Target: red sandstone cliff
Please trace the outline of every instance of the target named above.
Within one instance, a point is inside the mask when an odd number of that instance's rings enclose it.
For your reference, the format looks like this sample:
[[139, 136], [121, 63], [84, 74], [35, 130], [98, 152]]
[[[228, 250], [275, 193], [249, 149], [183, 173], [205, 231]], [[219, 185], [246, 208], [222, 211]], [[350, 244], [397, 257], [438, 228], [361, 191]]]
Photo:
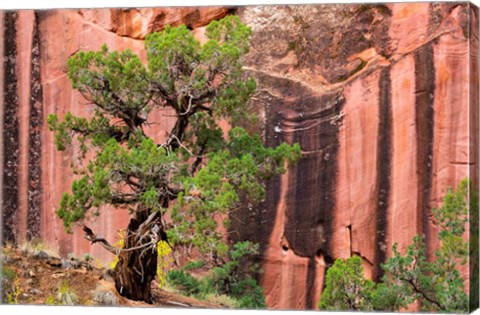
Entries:
[[[72, 178], [71, 164], [77, 153], [73, 151], [57, 152], [53, 144], [53, 136], [43, 123], [49, 113], [87, 115], [90, 111], [78, 93], [74, 92], [65, 73], [67, 58], [78, 50], [98, 50], [104, 42], [112, 49], [129, 48], [142, 55], [143, 39], [149, 32], [161, 29], [166, 24], [187, 24], [201, 39], [203, 26], [231, 12], [238, 14], [253, 30], [251, 51], [246, 61], [246, 68], [259, 82], [259, 93], [253, 100], [264, 121], [263, 131], [266, 142], [273, 145], [282, 141], [299, 142], [303, 150], [303, 158], [295, 168], [267, 183], [267, 198], [261, 205], [245, 208], [233, 225], [241, 231], [241, 236], [261, 243], [264, 272], [261, 279], [269, 307], [283, 309], [314, 308], [321, 292], [325, 269], [334, 259], [357, 254], [362, 257], [368, 275], [380, 277], [379, 264], [389, 257], [392, 244], [396, 241], [403, 250], [415, 234], [425, 234], [431, 253], [436, 247], [436, 228], [431, 219], [431, 208], [438, 205], [447, 188], [454, 186], [463, 178], [469, 176], [477, 181], [478, 153], [472, 148], [478, 141], [478, 65], [478, 11], [467, 3], [410, 3], [381, 5], [332, 5], [243, 7], [239, 9], [205, 8], [118, 10], [77, 10], [0, 12], [1, 35], [0, 55], [5, 61], [0, 71], [2, 132], [3, 172], [0, 182], [3, 204], [4, 238], [17, 243], [38, 236], [64, 254], [72, 252], [78, 255], [89, 252], [106, 260], [110, 259], [102, 249], [88, 244], [78, 232], [67, 236], [55, 212], [62, 193], [69, 189]], [[92, 227], [108, 239], [115, 239], [118, 228], [126, 226], [128, 215], [113, 209], [106, 209]], [[157, 112], [164, 126], [171, 126], [173, 120]], [[162, 137], [162, 127], [155, 127], [149, 133]]]

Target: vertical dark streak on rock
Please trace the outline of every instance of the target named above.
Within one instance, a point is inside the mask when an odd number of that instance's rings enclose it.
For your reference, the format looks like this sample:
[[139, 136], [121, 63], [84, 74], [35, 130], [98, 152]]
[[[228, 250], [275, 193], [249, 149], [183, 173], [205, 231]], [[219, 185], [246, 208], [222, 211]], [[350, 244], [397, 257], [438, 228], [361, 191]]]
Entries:
[[424, 235], [427, 248], [428, 257], [432, 259], [429, 246], [429, 215], [431, 211], [430, 206], [430, 195], [432, 183], [432, 170], [433, 152], [434, 130], [434, 109], [435, 73], [434, 60], [432, 43], [423, 46], [414, 53], [415, 66], [415, 117], [417, 152], [416, 162], [417, 166], [417, 193], [418, 207], [417, 211], [418, 223], [417, 229], [418, 233]]
[[[234, 242], [248, 240], [259, 243], [260, 257], [263, 257], [268, 246], [277, 215], [278, 204], [280, 200], [281, 182], [281, 176], [279, 174], [265, 183], [265, 191], [266, 193], [264, 201], [258, 204], [250, 204], [246, 202], [243, 208], [230, 214], [231, 227], [229, 237]], [[269, 147], [275, 147], [281, 144], [282, 140], [274, 131], [271, 126], [280, 124], [280, 117], [276, 108], [271, 105], [277, 103], [278, 99], [271, 100], [272, 96], [267, 93], [258, 95], [261, 100], [257, 107], [265, 109], [265, 144]]]
[[18, 101], [16, 59], [17, 61], [16, 34], [16, 27], [17, 13], [13, 11], [5, 12], [4, 19], [4, 85], [3, 89], [4, 97], [4, 127], [3, 140], [4, 146], [3, 185], [3, 214], [3, 242], [16, 243], [17, 239], [18, 207], [18, 182], [19, 134], [18, 109], [19, 105]]
[[306, 279], [306, 309], [314, 309], [316, 303], [314, 295], [315, 291], [315, 283], [316, 271], [315, 256], [309, 258]]
[[[298, 131], [293, 134], [293, 143], [298, 143], [304, 152], [308, 152], [290, 172], [296, 179], [296, 185], [289, 189], [286, 212], [286, 220], [285, 235], [294, 252], [300, 257], [314, 257], [319, 250], [324, 254], [326, 260], [330, 255], [330, 245], [332, 224], [335, 205], [335, 185], [338, 165], [337, 156], [339, 144], [338, 135], [339, 126], [342, 122], [340, 114], [344, 104], [343, 94], [339, 93], [333, 93], [320, 98], [304, 99], [303, 108], [298, 109], [302, 114], [298, 122], [311, 124], [307, 131]], [[309, 113], [312, 109], [316, 109], [313, 113]]]
[[[323, 257], [327, 268], [332, 264], [334, 259], [331, 252], [331, 239], [335, 207], [335, 191], [338, 169], [339, 128], [343, 122], [343, 108], [345, 101], [342, 88], [322, 94], [315, 93], [294, 81], [267, 75], [260, 72], [254, 72], [260, 86], [273, 87], [274, 94], [265, 88], [256, 98], [254, 107], [265, 108], [265, 145], [274, 147], [285, 141], [289, 143], [298, 143], [304, 153], [300, 161], [288, 170], [287, 187], [282, 187], [281, 176], [277, 176], [267, 183], [265, 201], [249, 209], [244, 209], [235, 213], [235, 217], [241, 217], [239, 221], [231, 216], [232, 230], [238, 231], [239, 237], [261, 243], [260, 254], [264, 258], [274, 228], [280, 205], [285, 212], [284, 235], [277, 235], [288, 244], [283, 250], [292, 251], [295, 256], [308, 258], [307, 279], [302, 280], [306, 292], [304, 301], [307, 308], [314, 308], [316, 301], [315, 293], [318, 283], [316, 265], [317, 257]], [[279, 195], [283, 191], [285, 195]]]
[[40, 73], [40, 48], [39, 41], [38, 18], [35, 12], [35, 18], [32, 42], [30, 99], [29, 135], [28, 170], [29, 174], [28, 183], [28, 202], [27, 225], [27, 240], [40, 237], [40, 219], [42, 204], [41, 160], [42, 147], [41, 134], [43, 122], [43, 94]]
[[[266, 251], [277, 217], [277, 210], [280, 202], [281, 182], [281, 175], [277, 175], [265, 184], [266, 196], [265, 200], [259, 208], [261, 213], [258, 218], [259, 224], [257, 225], [261, 227], [261, 232], [256, 234], [262, 234], [259, 238], [260, 244], [260, 252], [262, 253]], [[268, 102], [265, 107], [265, 128], [264, 126], [265, 142], [266, 146], [271, 147], [275, 147], [281, 144], [283, 139], [278, 136], [271, 127], [280, 124], [281, 117], [278, 115], [277, 108]]]
[[386, 239], [388, 224], [388, 211], [390, 190], [391, 164], [392, 120], [391, 89], [390, 66], [381, 70], [379, 81], [379, 121], [377, 145], [377, 199], [376, 220], [375, 251], [373, 277], [374, 280], [378, 280], [382, 277], [383, 272], [380, 266], [385, 261], [387, 244]]
[[290, 187], [287, 199], [285, 234], [287, 240], [296, 255], [309, 258], [307, 277], [305, 281], [306, 289], [306, 305], [307, 309], [314, 307], [314, 292], [313, 288], [315, 284], [315, 258], [320, 252], [328, 264], [332, 260], [331, 247], [332, 224], [335, 210], [335, 191], [338, 169], [338, 162], [337, 157], [339, 145], [338, 132], [342, 122], [341, 113], [344, 103], [344, 98], [341, 92], [336, 92], [320, 97], [304, 98], [302, 104], [295, 109], [300, 113], [295, 123], [299, 125], [304, 124], [311, 126], [293, 133], [293, 143], [298, 143], [304, 152], [308, 152], [291, 171], [291, 175], [295, 177], [295, 187]]
[[[237, 211], [230, 213], [229, 217], [231, 224], [229, 230], [229, 239], [234, 243], [247, 240], [259, 244], [259, 252], [258, 256], [254, 258], [255, 263], [261, 265], [266, 255], [277, 216], [277, 210], [280, 202], [281, 182], [281, 175], [277, 175], [265, 182], [265, 197], [263, 201], [257, 204], [245, 202], [243, 207]], [[281, 123], [281, 118], [278, 114], [278, 109], [271, 105], [281, 101], [274, 98], [268, 93], [261, 93], [259, 96], [260, 102], [257, 108], [264, 108], [265, 112], [265, 120], [263, 128], [265, 137], [264, 141], [266, 146], [271, 147], [275, 147], [281, 144], [283, 139], [276, 134], [272, 127]], [[255, 279], [260, 283], [264, 274], [260, 272], [255, 275]]]

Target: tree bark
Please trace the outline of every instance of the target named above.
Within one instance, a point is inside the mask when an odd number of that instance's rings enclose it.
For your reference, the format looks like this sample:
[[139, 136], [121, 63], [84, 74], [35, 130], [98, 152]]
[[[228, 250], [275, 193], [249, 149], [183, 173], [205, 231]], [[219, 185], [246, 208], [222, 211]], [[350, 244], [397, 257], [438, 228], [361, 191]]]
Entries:
[[163, 227], [160, 218], [160, 212], [151, 213], [147, 218], [148, 211], [137, 212], [135, 217], [131, 219], [125, 236], [124, 245], [118, 256], [118, 262], [115, 267], [114, 278], [117, 291], [123, 296], [132, 300], [144, 301], [148, 303], [152, 303], [151, 288], [151, 283], [156, 276], [157, 262], [157, 244], [163, 234]]

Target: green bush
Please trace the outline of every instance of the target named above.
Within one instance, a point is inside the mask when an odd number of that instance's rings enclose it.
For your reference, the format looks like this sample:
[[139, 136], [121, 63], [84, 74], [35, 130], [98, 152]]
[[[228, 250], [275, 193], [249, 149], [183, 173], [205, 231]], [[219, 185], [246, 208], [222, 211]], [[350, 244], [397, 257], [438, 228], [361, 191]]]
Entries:
[[172, 270], [167, 273], [167, 279], [168, 283], [176, 288], [186, 295], [191, 296], [199, 296], [202, 292], [202, 282], [192, 276], [188, 273], [182, 270]]
[[254, 244], [249, 241], [236, 243], [228, 253], [229, 261], [219, 264], [219, 266], [213, 267], [207, 276], [199, 280], [187, 272], [204, 267], [204, 262], [193, 261], [185, 265], [182, 270], [173, 270], [168, 273], [167, 278], [169, 284], [187, 295], [196, 297], [201, 299], [205, 299], [209, 296], [225, 296], [233, 300], [236, 307], [256, 309], [266, 307], [265, 300], [262, 289], [253, 277], [257, 273], [259, 269], [258, 265], [251, 262], [253, 256], [258, 254], [258, 244]]
[[2, 288], [2, 294], [0, 297], [0, 303], [5, 302], [12, 304], [16, 304], [15, 299], [15, 293], [19, 288], [17, 287], [18, 283], [17, 284], [18, 280], [16, 272], [13, 268], [8, 268], [10, 267], [3, 266], [0, 273], [1, 277], [0, 280], [0, 284]]
[[196, 260], [198, 261], [191, 261], [189, 262], [184, 266], [183, 267], [184, 270], [192, 270], [199, 269], [205, 266], [205, 262], [200, 260]]
[[435, 221], [440, 230], [438, 236], [440, 245], [435, 254], [435, 259], [431, 260], [427, 258], [425, 241], [421, 236], [415, 236], [412, 243], [403, 254], [399, 252], [395, 243], [392, 248], [393, 254], [382, 266], [384, 275], [378, 284], [364, 278], [361, 258], [355, 256], [345, 260], [337, 259], [332, 267], [328, 269], [326, 276], [326, 286], [322, 294], [319, 304], [320, 309], [330, 310], [397, 311], [417, 302], [421, 311], [458, 313], [468, 311], [468, 296], [465, 291], [464, 280], [457, 269], [459, 265], [465, 265], [468, 261], [468, 244], [464, 239], [469, 214], [478, 212], [477, 194], [472, 184], [466, 179], [460, 183], [455, 191], [449, 190], [443, 199], [443, 204], [440, 208], [432, 210]]
[[11, 281], [15, 278], [16, 274], [15, 270], [11, 268], [6, 267], [4, 266], [1, 270], [1, 272], [2, 280]]
[[78, 302], [78, 298], [75, 292], [73, 291], [68, 282], [65, 281], [59, 286], [57, 296], [57, 300], [60, 304], [65, 305], [71, 306], [77, 304]]

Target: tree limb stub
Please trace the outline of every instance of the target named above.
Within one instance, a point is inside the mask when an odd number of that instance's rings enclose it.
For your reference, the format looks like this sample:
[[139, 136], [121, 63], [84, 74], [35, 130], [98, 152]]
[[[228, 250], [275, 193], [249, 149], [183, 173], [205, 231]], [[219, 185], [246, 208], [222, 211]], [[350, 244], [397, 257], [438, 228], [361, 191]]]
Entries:
[[122, 252], [127, 252], [142, 249], [149, 247], [154, 246], [158, 243], [159, 239], [157, 235], [159, 232], [154, 229], [155, 227], [159, 227], [155, 225], [152, 229], [150, 236], [151, 240], [148, 242], [134, 247], [126, 248], [121, 249], [113, 246], [104, 238], [97, 236], [91, 229], [84, 225], [83, 230], [85, 233], [84, 238], [88, 240], [93, 244], [95, 243], [99, 243], [106, 249], [113, 254], [117, 256]]
[[100, 243], [104, 248], [110, 252], [115, 255], [118, 255], [118, 249], [110, 244], [105, 238], [99, 237], [88, 227], [85, 224], [83, 227], [84, 234], [85, 232], [84, 238], [91, 242], [92, 244], [96, 243]]

